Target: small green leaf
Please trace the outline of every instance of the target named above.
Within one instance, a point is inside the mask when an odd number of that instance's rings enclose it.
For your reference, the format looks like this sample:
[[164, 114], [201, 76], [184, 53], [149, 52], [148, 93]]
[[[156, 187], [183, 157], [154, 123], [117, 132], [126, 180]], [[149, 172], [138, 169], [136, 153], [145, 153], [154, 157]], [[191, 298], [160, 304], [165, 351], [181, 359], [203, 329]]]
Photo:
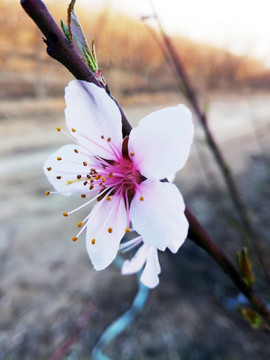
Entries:
[[249, 322], [249, 323], [252, 327], [257, 329], [260, 328], [265, 328], [266, 325], [263, 320], [257, 313], [256, 311], [247, 306], [237, 306], [237, 311], [245, 320]]
[[236, 254], [236, 259], [238, 267], [240, 271], [241, 276], [243, 280], [248, 286], [252, 287], [254, 283], [254, 275], [252, 269], [252, 265], [248, 257], [247, 248], [243, 248], [240, 253], [240, 251], [239, 250]]
[[87, 41], [79, 21], [74, 11], [74, 7], [76, 0], [72, 0], [69, 5], [68, 10], [68, 27], [71, 40], [72, 43], [79, 53], [84, 61], [87, 62], [86, 58], [85, 57], [85, 53], [91, 54], [90, 53], [90, 49]]
[[64, 22], [65, 21], [61, 20], [61, 27], [64, 34], [68, 40], [70, 43], [71, 41], [70, 35], [68, 27]]
[[[91, 46], [91, 50], [89, 46], [78, 19], [75, 13], [74, 8], [76, 0], [72, 0], [69, 5], [68, 10], [68, 32], [71, 44], [76, 48], [82, 59], [87, 65], [95, 77], [104, 88], [107, 86], [105, 80], [102, 75], [101, 71], [99, 68], [97, 59], [96, 55], [94, 39], [92, 42]], [[64, 30], [64, 34], [66, 30], [64, 26], [63, 32]]]

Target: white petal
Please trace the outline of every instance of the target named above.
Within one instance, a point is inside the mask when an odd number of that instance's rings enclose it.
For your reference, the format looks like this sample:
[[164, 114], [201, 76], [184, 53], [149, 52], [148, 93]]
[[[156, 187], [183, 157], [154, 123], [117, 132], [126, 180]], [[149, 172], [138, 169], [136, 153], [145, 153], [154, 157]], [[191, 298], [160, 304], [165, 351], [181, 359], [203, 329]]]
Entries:
[[141, 270], [145, 263], [145, 266], [142, 272], [140, 279], [143, 283], [145, 285], [151, 288], [153, 288], [158, 285], [159, 281], [158, 275], [159, 275], [161, 270], [158, 259], [158, 255], [157, 251], [154, 247], [143, 244], [136, 253], [134, 257], [130, 260], [125, 260], [122, 266], [121, 273], [125, 275], [136, 273]]
[[191, 145], [193, 137], [194, 129], [191, 112], [183, 105], [178, 105], [180, 106], [167, 108], [153, 113], [142, 119], [137, 128], [132, 129], [129, 139], [129, 153], [133, 153], [132, 158], [134, 162], [141, 174], [148, 178], [162, 179], [180, 170], [184, 165], [189, 155]]
[[[65, 90], [66, 107], [65, 112], [67, 125], [72, 135], [78, 140], [79, 144], [85, 147], [93, 154], [98, 155], [107, 159], [116, 159], [107, 141], [110, 137], [112, 142], [119, 151], [122, 147], [122, 133], [121, 114], [115, 102], [106, 94], [105, 90], [99, 87], [94, 84], [83, 81], [74, 80], [69, 83]], [[71, 131], [72, 128], [76, 130], [75, 133]], [[100, 139], [102, 135], [106, 139]]]
[[148, 252], [148, 246], [144, 244], [138, 249], [138, 250], [134, 256], [131, 260], [126, 260], [124, 261], [121, 269], [121, 273], [124, 275], [126, 275], [136, 273], [142, 268], [146, 261], [147, 256]]
[[143, 283], [145, 285], [150, 288], [153, 288], [157, 286], [159, 282], [159, 278], [158, 275], [160, 274], [161, 270], [158, 259], [158, 254], [157, 250], [153, 247], [148, 246], [148, 252], [145, 266], [141, 276], [140, 279]]
[[[131, 203], [130, 212], [130, 216], [134, 229], [139, 233], [140, 233], [145, 243], [163, 251], [164, 251], [167, 246], [171, 251], [175, 253], [183, 243], [187, 236], [188, 228], [188, 223], [184, 214], [185, 207], [182, 196], [176, 186], [172, 184], [149, 179], [142, 182]], [[139, 199], [143, 197], [143, 202]]]
[[[105, 200], [96, 204], [92, 211], [88, 221], [86, 239], [86, 245], [89, 256], [93, 265], [96, 270], [101, 270], [107, 267], [116, 257], [119, 247], [119, 243], [124, 235], [127, 221], [126, 215], [126, 211], [123, 199], [116, 196], [112, 196], [110, 201]], [[107, 230], [112, 227], [112, 231], [110, 234]], [[92, 243], [92, 239], [95, 239], [95, 244]]]
[[[89, 157], [88, 157], [80, 153], [80, 148], [73, 145], [65, 145], [54, 153], [49, 156], [45, 162], [43, 169], [48, 179], [57, 191], [63, 192], [64, 195], [70, 195], [75, 192], [85, 193], [85, 194], [89, 192], [89, 187], [83, 185], [83, 181], [78, 181], [77, 176], [81, 174], [82, 178], [86, 176], [89, 171], [89, 167], [85, 167], [83, 164], [84, 160], [89, 163]], [[72, 181], [75, 180], [75, 182], [67, 185], [67, 181]], [[56, 160], [59, 156], [62, 160]], [[61, 179], [57, 179], [57, 176], [61, 176]], [[95, 161], [95, 159], [90, 159], [91, 162]], [[78, 150], [78, 153], [77, 153], [73, 150]]]

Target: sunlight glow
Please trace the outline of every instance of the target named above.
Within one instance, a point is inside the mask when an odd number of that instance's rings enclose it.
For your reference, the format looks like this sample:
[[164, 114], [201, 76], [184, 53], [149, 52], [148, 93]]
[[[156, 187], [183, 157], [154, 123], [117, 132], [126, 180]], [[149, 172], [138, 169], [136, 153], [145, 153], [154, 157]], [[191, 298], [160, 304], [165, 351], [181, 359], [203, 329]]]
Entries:
[[[238, 54], [245, 54], [258, 57], [270, 66], [270, 30], [269, 23], [270, 1], [268, 0], [230, 0], [223, 1], [211, 0], [191, 0], [187, 1], [175, 0], [152, 0], [156, 10], [162, 21], [164, 28], [170, 33], [178, 34], [193, 40], [207, 43], [227, 49]], [[150, 0], [110, 0], [78, 0], [88, 7], [93, 6], [101, 8], [107, 6], [116, 11], [124, 12], [138, 19], [142, 16], [151, 15]]]

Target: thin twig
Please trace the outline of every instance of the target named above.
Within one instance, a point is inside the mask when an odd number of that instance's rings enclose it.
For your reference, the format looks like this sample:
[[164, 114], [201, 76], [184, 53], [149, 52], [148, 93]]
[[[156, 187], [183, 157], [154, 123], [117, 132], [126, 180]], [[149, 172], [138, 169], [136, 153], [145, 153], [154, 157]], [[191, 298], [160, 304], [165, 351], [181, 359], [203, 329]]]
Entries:
[[[225, 182], [233, 203], [239, 215], [243, 229], [256, 253], [260, 263], [264, 271], [266, 277], [270, 282], [270, 270], [268, 261], [265, 259], [262, 244], [263, 240], [259, 237], [250, 220], [246, 207], [243, 202], [229, 167], [208, 125], [208, 121], [206, 113], [201, 108], [195, 91], [185, 70], [183, 63], [170, 38], [166, 33], [154, 8], [152, 1], [149, 1], [155, 18], [159, 27], [162, 38], [164, 43], [161, 50], [165, 47], [172, 63], [174, 64], [174, 73], [176, 72], [179, 80], [182, 82], [183, 93], [193, 108], [196, 115], [204, 131], [206, 139], [222, 175]], [[157, 43], [160, 45], [159, 40]], [[153, 38], [156, 41], [156, 37]]]
[[[246, 286], [244, 282], [242, 281], [238, 272], [233, 265], [223, 253], [216, 245], [196, 219], [187, 208], [185, 213], [190, 225], [189, 232], [189, 236], [196, 244], [204, 249], [215, 260], [231, 279], [242, 293], [248, 298], [256, 310], [270, 326], [270, 313], [264, 303], [256, 294], [252, 288]], [[54, 21], [43, 3], [39, 0], [21, 0], [22, 5], [25, 10], [44, 34], [50, 38], [50, 46], [54, 49], [53, 54], [65, 67], [67, 64], [66, 58], [70, 58], [70, 56], [74, 54], [74, 49], [69, 45], [65, 47], [65, 60], [60, 56], [56, 55], [58, 49], [53, 42], [53, 41], [60, 30]], [[80, 74], [79, 79], [88, 81], [93, 78], [89, 76], [89, 71], [85, 73], [85, 77], [83, 77], [84, 70], [80, 72], [80, 68], [85, 69], [78, 63], [83, 60], [76, 58], [76, 61], [68, 63], [69, 69], [73, 74], [75, 73]], [[123, 115], [124, 122], [123, 127], [123, 135], [128, 136], [132, 128], [131, 126]], [[56, 41], [59, 47], [63, 46], [57, 42], [62, 41], [66, 43], [66, 39], [59, 35]], [[74, 69], [72, 68], [78, 66], [78, 68]], [[52, 56], [50, 52], [47, 53]]]
[[67, 353], [78, 339], [79, 336], [82, 330], [87, 327], [96, 307], [95, 302], [91, 299], [83, 312], [78, 318], [75, 326], [72, 332], [59, 348], [57, 348], [55, 352], [50, 356], [48, 360], [61, 360]]

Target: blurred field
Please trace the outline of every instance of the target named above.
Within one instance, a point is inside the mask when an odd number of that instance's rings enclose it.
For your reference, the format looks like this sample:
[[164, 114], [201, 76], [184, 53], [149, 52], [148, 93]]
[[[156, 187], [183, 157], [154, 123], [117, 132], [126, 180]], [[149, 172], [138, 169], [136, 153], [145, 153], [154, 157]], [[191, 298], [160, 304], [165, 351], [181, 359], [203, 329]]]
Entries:
[[[92, 316], [67, 356], [68, 360], [89, 360], [89, 353], [104, 329], [129, 307], [136, 290], [135, 277], [122, 277], [114, 266], [98, 273], [93, 270], [86, 252], [83, 236], [76, 244], [72, 240], [80, 214], [64, 219], [62, 212], [76, 207], [81, 201], [80, 197], [44, 196], [49, 185], [42, 171], [43, 162], [50, 153], [69, 141], [54, 129], [59, 125], [64, 127], [64, 88], [72, 77], [61, 66], [46, 56], [40, 35], [18, 6], [9, 11], [11, 0], [0, 3], [0, 65], [0, 165], [1, 199], [0, 222], [0, 359], [17, 360], [34, 360], [47, 359], [72, 331], [75, 325], [83, 321], [81, 315], [89, 302], [94, 300]], [[235, 288], [209, 257], [187, 240], [178, 255], [172, 256], [168, 253], [160, 255], [162, 270], [159, 287], [151, 292], [149, 300], [140, 316], [107, 350], [113, 359], [227, 360], [266, 359], [270, 357], [269, 335], [253, 330], [234, 312], [238, 294]], [[216, 50], [193, 45], [185, 40], [175, 39], [182, 42], [183, 59], [187, 55], [188, 70], [193, 78], [199, 77], [198, 88], [209, 111], [210, 125], [232, 169], [244, 200], [249, 208], [252, 219], [263, 237], [269, 239], [270, 194], [269, 185], [270, 112], [268, 71], [255, 61], [237, 58], [223, 52], [211, 52]], [[184, 101], [177, 91], [172, 74], [165, 64], [164, 59], [142, 24], [136, 24], [129, 19], [119, 18], [105, 11], [89, 22], [86, 33], [95, 35], [105, 77], [134, 127], [140, 118], [152, 111]], [[177, 177], [176, 182], [185, 197], [187, 204], [232, 259], [242, 245], [241, 234], [236, 222], [237, 217], [198, 124], [196, 124], [196, 137], [188, 163]], [[224, 59], [215, 68], [208, 60]], [[259, 291], [263, 291], [260, 272], [257, 276]], [[129, 52], [122, 54], [115, 49], [128, 48]], [[232, 63], [238, 71], [230, 77]], [[270, 249], [269, 241], [264, 244], [266, 253]], [[60, 8], [52, 10], [59, 18]], [[202, 68], [200, 54], [205, 56]], [[17, 31], [19, 18], [21, 31]]]

